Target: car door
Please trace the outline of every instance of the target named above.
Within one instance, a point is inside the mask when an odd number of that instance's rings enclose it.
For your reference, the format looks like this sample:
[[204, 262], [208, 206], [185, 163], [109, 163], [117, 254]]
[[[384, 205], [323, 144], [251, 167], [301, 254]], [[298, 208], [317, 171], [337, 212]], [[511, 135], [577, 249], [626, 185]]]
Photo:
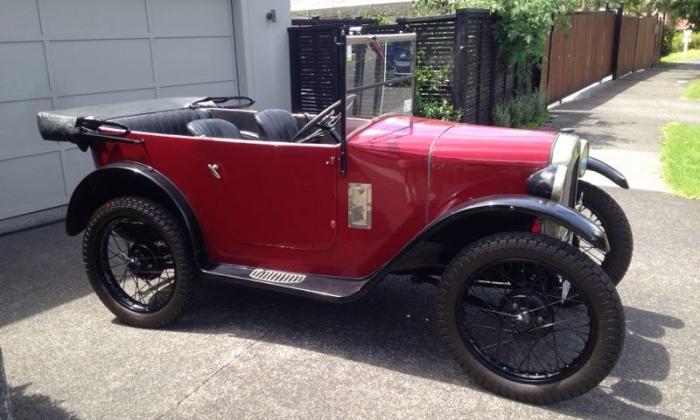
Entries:
[[280, 142], [212, 139], [200, 139], [200, 171], [206, 171], [204, 187], [206, 193], [198, 206], [198, 217], [205, 220], [205, 236], [216, 254], [225, 255], [241, 254], [241, 245], [250, 245], [320, 251], [331, 248], [335, 240], [336, 230], [336, 182], [338, 145], [304, 144]]

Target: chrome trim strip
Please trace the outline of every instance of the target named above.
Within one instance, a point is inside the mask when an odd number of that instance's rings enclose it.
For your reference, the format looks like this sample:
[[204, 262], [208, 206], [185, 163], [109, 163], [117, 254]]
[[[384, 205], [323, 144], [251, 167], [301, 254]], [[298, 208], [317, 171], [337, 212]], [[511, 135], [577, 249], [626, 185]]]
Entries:
[[432, 182], [432, 166], [433, 154], [434, 148], [438, 140], [448, 131], [456, 126], [456, 124], [452, 124], [443, 130], [433, 138], [430, 145], [428, 154], [427, 169], [427, 179], [425, 203], [425, 223], [427, 224], [430, 220], [429, 216], [430, 214], [430, 202]]

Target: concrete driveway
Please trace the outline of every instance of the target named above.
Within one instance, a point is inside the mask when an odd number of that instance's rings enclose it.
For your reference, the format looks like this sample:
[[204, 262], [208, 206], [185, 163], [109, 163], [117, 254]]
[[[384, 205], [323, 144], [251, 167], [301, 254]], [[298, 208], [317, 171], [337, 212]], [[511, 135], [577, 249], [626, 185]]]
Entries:
[[[365, 299], [341, 306], [221, 284], [203, 284], [188, 315], [165, 330], [140, 330], [119, 324], [92, 294], [81, 266], [79, 238], [67, 238], [60, 223], [0, 237], [0, 337], [16, 418], [338, 418], [443, 418], [488, 417], [692, 418], [699, 412], [700, 367], [695, 349], [700, 348], [700, 327], [698, 266], [700, 262], [700, 202], [686, 200], [655, 189], [639, 187], [632, 190], [608, 189], [626, 211], [634, 230], [636, 247], [632, 266], [619, 289], [626, 310], [627, 336], [625, 351], [613, 373], [601, 386], [578, 399], [544, 407], [531, 406], [497, 397], [472, 384], [442, 346], [433, 321], [433, 287], [413, 284], [404, 278], [390, 278], [378, 285]], [[700, 66], [679, 71], [677, 65], [667, 72], [649, 71], [590, 91], [590, 98], [618, 88], [616, 96], [587, 109], [605, 121], [605, 105], [636, 92], [636, 86], [655, 87], [655, 79], [665, 84], [670, 74], [700, 77]], [[586, 133], [596, 146], [634, 144], [619, 121], [612, 120]], [[652, 130], [658, 141], [658, 119], [652, 99], [624, 117], [632, 127], [653, 118]], [[678, 92], [659, 88], [658, 95], [670, 98]]]

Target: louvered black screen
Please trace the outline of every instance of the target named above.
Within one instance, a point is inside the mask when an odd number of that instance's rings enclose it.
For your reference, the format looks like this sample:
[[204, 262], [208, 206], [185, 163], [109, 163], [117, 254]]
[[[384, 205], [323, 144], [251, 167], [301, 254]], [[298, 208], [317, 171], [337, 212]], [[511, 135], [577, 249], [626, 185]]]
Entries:
[[320, 25], [288, 28], [290, 48], [290, 58], [292, 105], [292, 112], [305, 112], [316, 113], [332, 104], [341, 96], [340, 90], [341, 86], [339, 66], [335, 42], [341, 26], [335, 24], [325, 25]]
[[[437, 70], [447, 68], [449, 75], [453, 71], [456, 48], [455, 40], [456, 20], [455, 15], [401, 19], [397, 21], [405, 32], [416, 32], [416, 42], [417, 66], [429, 66]], [[427, 100], [439, 100], [445, 98], [452, 102], [452, 83], [448, 83], [429, 89], [423, 89], [416, 92]]]

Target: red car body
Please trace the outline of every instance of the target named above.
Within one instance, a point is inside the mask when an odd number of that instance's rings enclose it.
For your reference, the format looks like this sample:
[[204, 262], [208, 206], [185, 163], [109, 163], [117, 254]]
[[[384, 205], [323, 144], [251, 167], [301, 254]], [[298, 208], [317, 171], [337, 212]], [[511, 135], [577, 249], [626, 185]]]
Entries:
[[[632, 240], [629, 225], [620, 208], [603, 191], [578, 180], [588, 168], [627, 188], [625, 176], [588, 155], [588, 143], [571, 133], [486, 127], [412, 117], [415, 75], [385, 60], [391, 44], [413, 48], [416, 34], [339, 36], [337, 68], [346, 83], [338, 100], [314, 116], [277, 109], [249, 110], [254, 100], [244, 97], [168, 98], [39, 113], [38, 127], [45, 140], [73, 142], [92, 153], [97, 169], [84, 178], [72, 194], [66, 218], [67, 233], [76, 235], [84, 230], [83, 253], [87, 275], [98, 297], [123, 323], [143, 327], [161, 327], [174, 320], [184, 309], [200, 277], [334, 301], [356, 299], [389, 274], [411, 274], [414, 280], [437, 284], [436, 317], [443, 337], [458, 361], [491, 390], [528, 402], [558, 401], [585, 392], [606, 377], [623, 348], [624, 316], [614, 284], [604, 271], [610, 269], [619, 282], [630, 263]], [[556, 340], [536, 352], [550, 354], [551, 367], [529, 361], [541, 338], [567, 333], [570, 354], [560, 355]], [[597, 261], [583, 249], [599, 251], [604, 256]]]
[[[193, 209], [202, 232], [209, 258], [217, 262], [284, 271], [350, 278], [365, 278], [379, 269], [434, 220], [459, 205], [481, 197], [498, 194], [526, 194], [526, 180], [531, 174], [548, 165], [550, 151], [557, 133], [545, 131], [529, 131], [461, 124], [406, 116], [379, 118], [350, 134], [347, 143], [347, 174], [341, 177], [337, 167], [340, 160], [340, 145], [312, 144], [200, 138], [178, 136], [175, 147], [173, 136], [133, 131], [127, 137], [145, 141], [136, 144], [103, 142], [92, 147], [97, 168], [121, 161], [139, 162], [156, 169], [178, 187]], [[345, 196], [349, 183], [368, 183], [373, 187], [373, 221], [371, 229], [354, 229], [347, 226], [348, 202]], [[213, 178], [207, 169], [208, 164], [218, 164], [222, 179]]]

